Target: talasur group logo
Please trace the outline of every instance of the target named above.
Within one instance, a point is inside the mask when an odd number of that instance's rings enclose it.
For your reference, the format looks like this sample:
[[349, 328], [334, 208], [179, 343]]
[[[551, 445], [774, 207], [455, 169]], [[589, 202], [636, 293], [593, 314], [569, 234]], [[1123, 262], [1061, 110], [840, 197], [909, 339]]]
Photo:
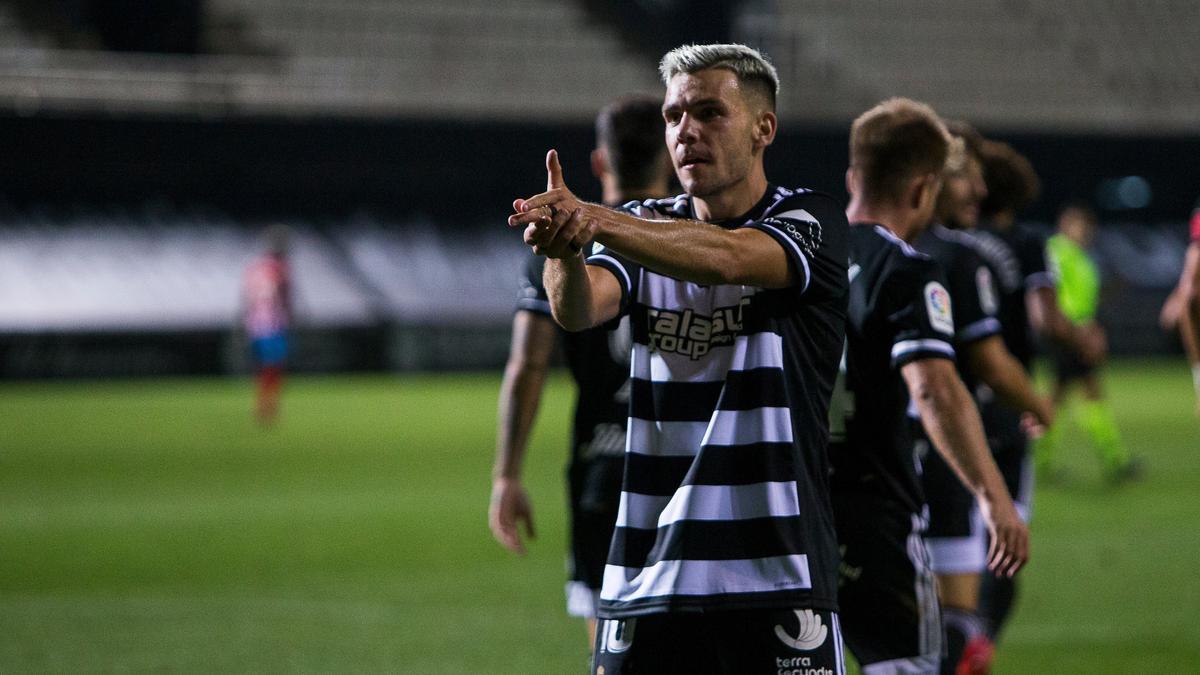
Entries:
[[775, 625], [775, 632], [778, 638], [787, 646], [797, 650], [808, 651], [814, 650], [824, 644], [828, 634], [828, 629], [823, 623], [821, 617], [810, 609], [794, 610], [799, 623], [799, 634], [794, 637], [781, 625]]

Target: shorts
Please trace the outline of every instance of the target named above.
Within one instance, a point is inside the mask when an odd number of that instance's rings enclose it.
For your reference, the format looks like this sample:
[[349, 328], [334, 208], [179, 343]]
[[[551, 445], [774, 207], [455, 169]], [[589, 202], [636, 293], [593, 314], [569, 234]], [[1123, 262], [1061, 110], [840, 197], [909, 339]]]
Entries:
[[[937, 452], [929, 448], [923, 463], [923, 484], [929, 509], [929, 517], [925, 537], [933, 573], [941, 575], [982, 573], [986, 567], [986, 531], [974, 497], [961, 483], [957, 475]], [[928, 440], [919, 440], [918, 443], [928, 445]]]
[[289, 346], [287, 336], [283, 333], [274, 333], [254, 338], [251, 344], [252, 356], [255, 364], [259, 367], [273, 367], [283, 365], [287, 359]]
[[626, 619], [603, 620], [597, 631], [591, 674], [598, 675], [737, 674], [742, 675], [845, 675], [845, 661], [838, 614], [829, 610], [766, 608], [749, 610], [655, 614]]
[[1032, 505], [1033, 483], [1033, 471], [1029, 450], [1029, 439], [1021, 428], [1020, 415], [1009, 408], [998, 403], [993, 402], [980, 406], [981, 414], [990, 450], [1010, 494], [1023, 520], [1028, 523]]
[[566, 586], [567, 611], [570, 616], [595, 619], [604, 570], [615, 527], [619, 503], [624, 457], [604, 457], [599, 459], [575, 462], [569, 470], [570, 524], [568, 566], [569, 579]]
[[922, 534], [925, 526], [923, 517], [894, 501], [859, 493], [834, 495], [833, 503], [839, 543], [842, 554], [838, 600], [845, 642], [867, 674], [876, 672], [937, 673], [942, 653], [942, 633], [936, 585]]
[[1026, 438], [992, 445], [992, 453], [1014, 503], [1023, 521], [1028, 524], [1031, 518], [1034, 477], [1033, 467], [1029, 451], [1029, 443]]
[[1085, 362], [1076, 351], [1055, 346], [1051, 351], [1051, 356], [1054, 366], [1056, 381], [1060, 383], [1081, 379], [1091, 375], [1096, 367]]

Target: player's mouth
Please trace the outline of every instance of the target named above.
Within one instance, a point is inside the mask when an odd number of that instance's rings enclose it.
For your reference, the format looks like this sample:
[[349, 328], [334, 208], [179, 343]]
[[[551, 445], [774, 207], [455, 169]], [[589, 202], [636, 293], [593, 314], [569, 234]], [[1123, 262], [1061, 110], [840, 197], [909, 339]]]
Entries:
[[699, 165], [711, 163], [709, 159], [705, 157], [697, 155], [689, 155], [691, 154], [682, 156], [679, 164], [680, 168], [688, 169], [693, 168]]

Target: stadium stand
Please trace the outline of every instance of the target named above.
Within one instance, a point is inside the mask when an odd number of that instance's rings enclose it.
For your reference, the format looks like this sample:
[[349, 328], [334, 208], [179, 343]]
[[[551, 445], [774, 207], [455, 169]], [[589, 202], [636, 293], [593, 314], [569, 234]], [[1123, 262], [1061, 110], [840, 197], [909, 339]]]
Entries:
[[[237, 322], [242, 269], [261, 248], [256, 233], [217, 213], [133, 212], [122, 209], [62, 213], [48, 207], [0, 214], [0, 332], [128, 330], [228, 329]], [[310, 227], [298, 226], [294, 230], [292, 258], [295, 269], [297, 312], [302, 323], [317, 327], [365, 325], [375, 320], [372, 304], [337, 250]]]
[[[57, 44], [89, 44], [21, 26], [12, 8], [0, 3], [0, 103], [28, 109], [182, 111], [229, 114], [439, 115], [557, 120], [586, 119], [615, 91], [657, 91], [654, 68], [659, 50], [621, 36], [644, 33], [643, 26], [622, 26], [589, 2], [456, 0], [209, 0], [197, 56], [52, 48]], [[1200, 5], [1189, 0], [1103, 0], [1098, 2], [1034, 0], [892, 2], [885, 0], [783, 0], [740, 4], [735, 36], [768, 49], [791, 86], [784, 89], [784, 115], [809, 122], [837, 123], [883, 97], [898, 94], [926, 100], [943, 112], [993, 128], [1173, 132], [1189, 131], [1200, 114], [1200, 67], [1192, 53], [1200, 37]], [[529, 43], [530, 22], [538, 24], [536, 47]]]
[[990, 0], [965, 3], [952, 0], [900, 3], [883, 0], [779, 0], [777, 14], [746, 14], [741, 25], [748, 40], [765, 45], [785, 72], [816, 84], [822, 100], [812, 102], [812, 87], [794, 87], [783, 108], [824, 119], [840, 119], [887, 96], [902, 95], [927, 101], [941, 112], [998, 129], [1180, 131], [1192, 128], [1200, 110], [1200, 79], [1192, 53], [1200, 32], [1200, 5], [1186, 0], [1073, 2]]
[[[679, 3], [623, 2], [617, 12], [598, 0], [178, 0], [182, 9], [203, 7], [200, 29], [180, 46], [131, 51], [80, 14], [55, 16], [52, 10], [92, 1], [0, 0], [0, 140], [10, 161], [0, 164], [0, 374], [69, 372], [36, 354], [51, 339], [97, 333], [198, 334], [229, 352], [241, 266], [256, 249], [257, 228], [273, 219], [294, 223], [300, 316], [310, 329], [298, 352], [305, 363], [405, 368], [494, 366], [502, 361], [517, 272], [526, 253], [518, 235], [499, 224], [509, 199], [541, 184], [540, 155], [550, 143], [562, 151], [573, 188], [590, 197], [586, 163], [594, 111], [617, 93], [661, 90], [655, 67], [663, 41], [702, 27], [679, 22]], [[1185, 216], [1194, 199], [1195, 120], [1200, 118], [1200, 63], [1190, 53], [1200, 41], [1200, 4], [1185, 0], [995, 0], [898, 3], [887, 0], [747, 0], [690, 4], [723, 8], [709, 28], [766, 48], [784, 76], [776, 175], [840, 195], [847, 123], [852, 117], [888, 94], [911, 95], [1012, 141], [1042, 170], [1046, 193], [1029, 215], [1045, 221], [1066, 198], [1095, 199], [1099, 185], [1133, 175], [1155, 189], [1149, 208], [1108, 210], [1097, 246], [1114, 303], [1109, 315], [1116, 352], [1147, 352], [1165, 348], [1151, 316], [1178, 271], [1181, 225], [1155, 223]], [[368, 364], [303, 347], [313, 335], [362, 330], [381, 354]]]

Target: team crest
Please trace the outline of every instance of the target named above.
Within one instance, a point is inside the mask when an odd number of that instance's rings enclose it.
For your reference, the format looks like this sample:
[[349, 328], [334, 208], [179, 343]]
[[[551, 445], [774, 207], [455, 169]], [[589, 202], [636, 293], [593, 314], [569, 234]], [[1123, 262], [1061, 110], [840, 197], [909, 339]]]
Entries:
[[924, 287], [924, 297], [927, 311], [932, 328], [948, 335], [954, 335], [954, 327], [951, 306], [950, 295], [943, 285], [935, 281], [931, 281]]

